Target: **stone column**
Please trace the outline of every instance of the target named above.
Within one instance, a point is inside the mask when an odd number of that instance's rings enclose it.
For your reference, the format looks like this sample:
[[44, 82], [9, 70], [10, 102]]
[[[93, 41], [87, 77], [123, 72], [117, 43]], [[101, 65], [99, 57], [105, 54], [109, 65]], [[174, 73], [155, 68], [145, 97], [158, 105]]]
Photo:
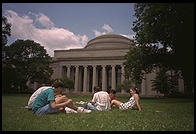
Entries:
[[116, 76], [115, 65], [112, 65], [112, 89], [116, 90]]
[[[125, 80], [125, 74], [124, 65], [121, 65], [121, 85]], [[121, 89], [121, 93], [125, 93], [125, 90], [123, 89]]]
[[106, 65], [102, 65], [102, 91], [106, 91], [107, 90], [106, 87]]
[[71, 78], [70, 75], [70, 74], [71, 68], [70, 70], [71, 66], [69, 65], [67, 65], [67, 78]]
[[61, 65], [59, 65], [59, 73], [58, 71], [59, 75], [58, 74], [59, 78], [62, 78], [62, 73], [63, 75], [62, 69], [63, 71], [63, 66]]
[[96, 80], [96, 65], [93, 65], [93, 81], [92, 88], [92, 92], [94, 92], [94, 87], [98, 85], [95, 84], [97, 83]]
[[141, 95], [144, 96], [146, 95], [146, 85], [147, 87], [146, 82], [146, 74], [143, 70], [142, 72], [144, 73], [144, 79], [142, 79], [141, 88]]
[[184, 93], [184, 80], [182, 78], [182, 74], [180, 72], [180, 77], [178, 79], [178, 86], [179, 92]]
[[75, 67], [76, 71], [75, 72], [75, 87], [74, 85], [75, 89], [74, 91], [77, 92], [78, 90], [79, 85], [78, 87], [79, 74], [79, 66], [77, 64]]
[[83, 86], [83, 91], [84, 93], [87, 92], [87, 66], [85, 64], [84, 69], [84, 73]]

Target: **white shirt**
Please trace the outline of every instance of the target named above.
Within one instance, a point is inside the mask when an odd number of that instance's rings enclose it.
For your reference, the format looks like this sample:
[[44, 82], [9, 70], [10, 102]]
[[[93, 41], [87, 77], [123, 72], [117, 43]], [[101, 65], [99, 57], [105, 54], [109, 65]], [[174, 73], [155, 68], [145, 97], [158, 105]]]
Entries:
[[36, 97], [43, 91], [49, 88], [53, 88], [48, 86], [44, 86], [42, 87], [41, 87], [34, 92], [31, 96], [28, 102], [28, 108], [31, 109], [32, 109], [32, 107]]
[[110, 110], [111, 109], [110, 102], [110, 98], [108, 93], [104, 91], [98, 91], [100, 92], [96, 92], [93, 97], [92, 102], [95, 102], [95, 107], [96, 105], [97, 110], [102, 111], [106, 110]]

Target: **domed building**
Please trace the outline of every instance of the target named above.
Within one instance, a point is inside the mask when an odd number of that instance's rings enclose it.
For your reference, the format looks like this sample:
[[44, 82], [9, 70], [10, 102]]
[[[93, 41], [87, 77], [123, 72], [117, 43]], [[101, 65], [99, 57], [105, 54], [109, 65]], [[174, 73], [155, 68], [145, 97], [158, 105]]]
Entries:
[[[54, 71], [52, 77], [54, 79], [59, 78], [63, 78], [67, 77], [72, 79], [75, 83], [74, 88], [74, 93], [89, 93], [93, 91], [93, 86], [100, 86], [104, 92], [105, 91], [110, 88], [112, 89], [116, 89], [117, 85], [121, 84], [125, 80], [124, 73], [124, 69], [123, 62], [125, 61], [124, 57], [127, 52], [133, 47], [133, 41], [123, 36], [116, 34], [106, 34], [97, 37], [89, 41], [85, 47], [81, 49], [59, 50], [54, 50], [54, 56], [53, 61], [51, 65]], [[155, 78], [155, 73], [150, 74], [145, 74], [146, 79], [142, 81], [141, 88], [141, 96], [153, 96], [158, 95], [156, 92], [151, 90], [151, 80]], [[126, 93], [122, 89], [121, 94]]]

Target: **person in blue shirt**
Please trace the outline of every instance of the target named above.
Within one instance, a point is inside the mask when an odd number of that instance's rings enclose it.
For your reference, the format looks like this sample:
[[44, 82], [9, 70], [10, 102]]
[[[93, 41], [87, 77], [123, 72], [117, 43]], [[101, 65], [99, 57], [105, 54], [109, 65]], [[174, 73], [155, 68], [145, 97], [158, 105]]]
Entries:
[[62, 93], [63, 83], [59, 81], [56, 81], [51, 87], [43, 91], [36, 97], [32, 107], [33, 113], [37, 114], [38, 115], [46, 114], [51, 113], [57, 113], [59, 111], [58, 108], [63, 107], [68, 107], [75, 110], [79, 113], [89, 113], [92, 111], [90, 110], [85, 109], [82, 107], [78, 107], [73, 103], [71, 99], [70, 99], [65, 96], [61, 96], [58, 101], [57, 103], [55, 100], [55, 95], [60, 93], [61, 91]]

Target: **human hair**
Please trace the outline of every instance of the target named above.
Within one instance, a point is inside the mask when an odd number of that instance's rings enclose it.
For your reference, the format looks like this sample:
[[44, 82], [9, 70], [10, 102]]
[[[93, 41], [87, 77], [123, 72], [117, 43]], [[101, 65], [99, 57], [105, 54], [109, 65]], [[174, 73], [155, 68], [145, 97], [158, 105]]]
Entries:
[[112, 90], [111, 88], [110, 93], [115, 94], [116, 94], [116, 92], [113, 88]]
[[129, 88], [133, 90], [139, 95], [139, 90], [135, 87], [131, 87], [133, 88]]
[[52, 86], [52, 87], [56, 88], [60, 87], [63, 88], [63, 83], [60, 81], [55, 81]]
[[101, 90], [101, 88], [99, 86], [95, 86], [94, 88], [94, 92], [102, 91]]

